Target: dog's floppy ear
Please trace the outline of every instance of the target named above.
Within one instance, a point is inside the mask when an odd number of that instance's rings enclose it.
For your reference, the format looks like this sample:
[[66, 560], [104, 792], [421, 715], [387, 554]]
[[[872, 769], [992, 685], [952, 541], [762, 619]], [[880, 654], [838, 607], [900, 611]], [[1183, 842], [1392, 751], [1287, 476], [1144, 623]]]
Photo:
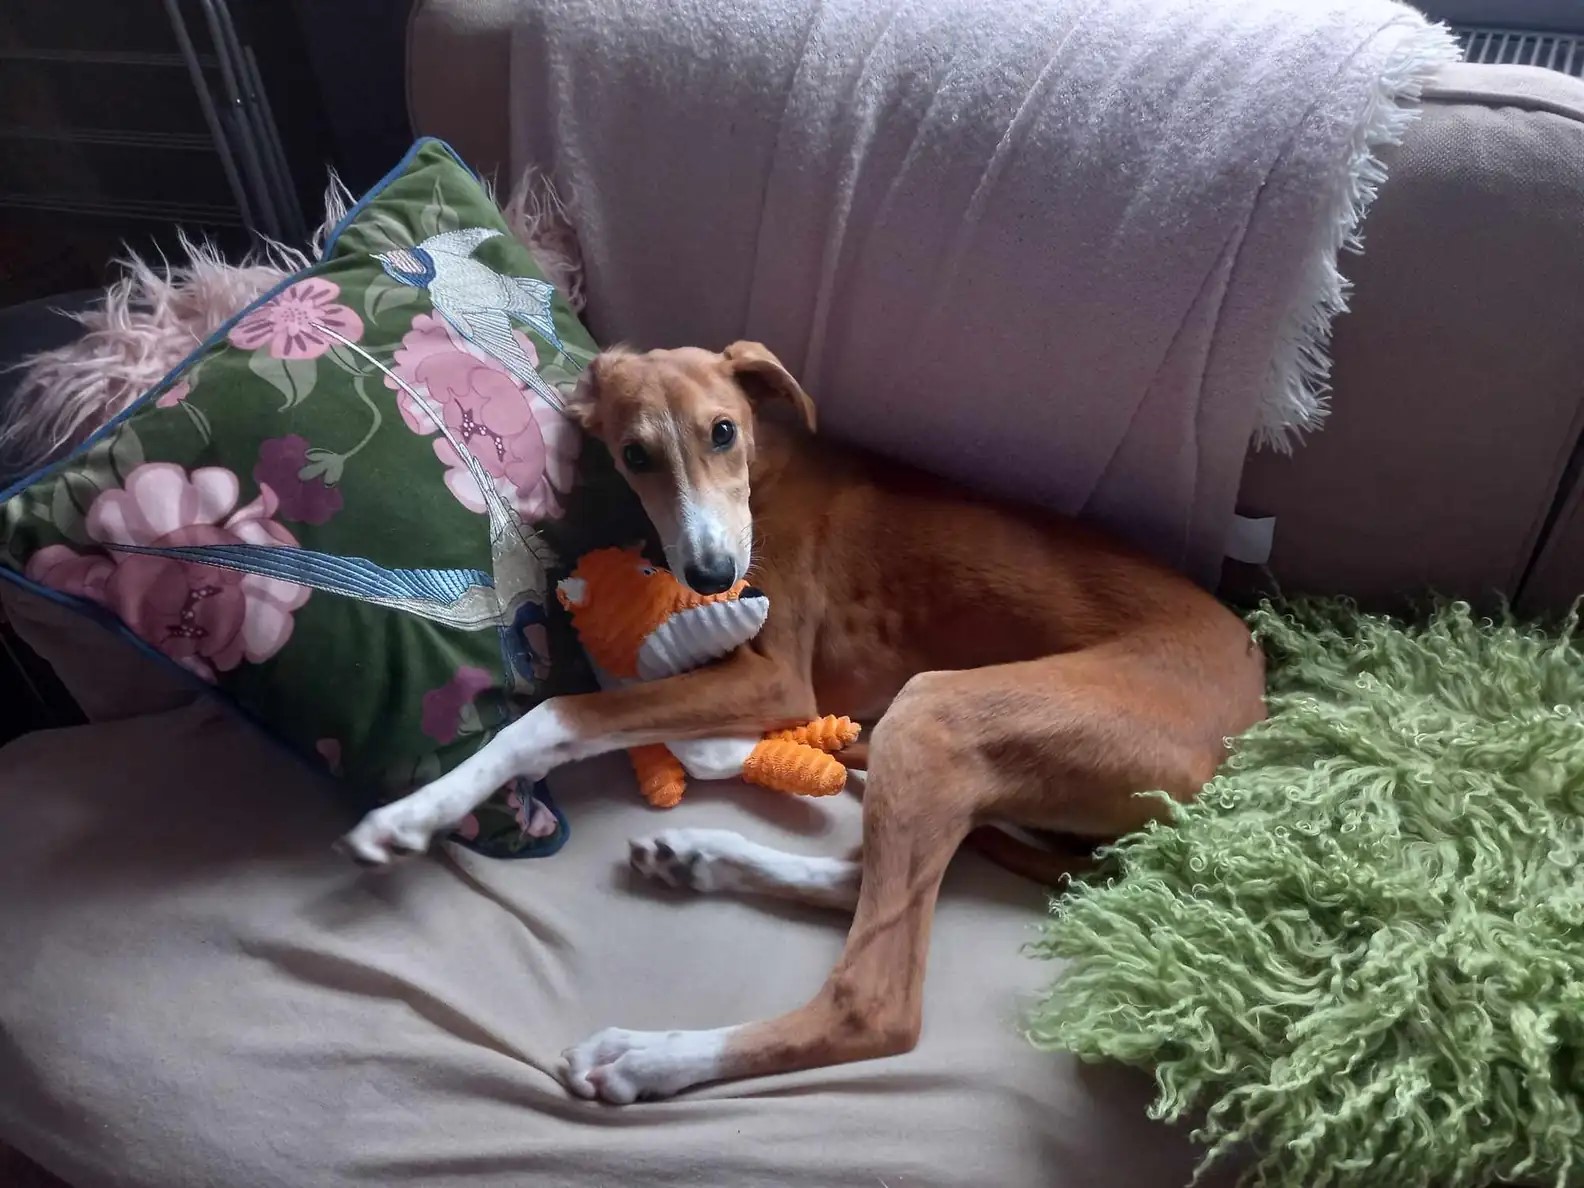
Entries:
[[566, 415], [585, 432], [598, 435], [598, 378], [594, 364], [598, 362], [597, 357], [580, 375], [571, 394], [564, 397], [563, 406]]
[[623, 347], [617, 346], [608, 349], [595, 356], [581, 374], [571, 395], [565, 398], [564, 408], [568, 416], [586, 432], [597, 436], [600, 431], [599, 416], [601, 387], [608, 379], [610, 371], [616, 360], [630, 353]]
[[728, 346], [722, 353], [730, 372], [751, 399], [766, 397], [784, 399], [791, 404], [810, 432], [815, 432], [817, 420], [814, 402], [772, 352], [761, 343], [750, 341], [739, 341]]

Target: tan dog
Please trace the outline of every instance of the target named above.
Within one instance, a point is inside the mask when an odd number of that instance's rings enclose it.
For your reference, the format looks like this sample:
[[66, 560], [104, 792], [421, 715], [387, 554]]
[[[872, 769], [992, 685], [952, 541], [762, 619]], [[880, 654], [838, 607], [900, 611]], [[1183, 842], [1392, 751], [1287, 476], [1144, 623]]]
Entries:
[[[543, 702], [452, 773], [366, 818], [343, 842], [359, 860], [378, 865], [420, 849], [513, 776], [541, 777], [560, 764], [648, 743], [768, 730], [832, 712], [872, 722], [860, 862], [786, 855], [725, 831], [674, 829], [632, 844], [632, 863], [645, 874], [700, 889], [762, 893], [856, 910], [845, 953], [821, 990], [804, 1006], [780, 1018], [704, 1032], [605, 1030], [567, 1051], [566, 1080], [573, 1093], [619, 1103], [668, 1096], [698, 1084], [902, 1053], [918, 1040], [926, 947], [938, 885], [956, 849], [977, 825], [1000, 821], [1103, 840], [1137, 829], [1162, 811], [1145, 789], [1190, 799], [1221, 763], [1226, 741], [1263, 717], [1263, 660], [1241, 621], [1187, 580], [1067, 520], [978, 498], [916, 472], [810, 440], [816, 416], [811, 399], [764, 346], [739, 342], [721, 354], [695, 349], [601, 355], [589, 369], [572, 409], [617, 460], [659, 531], [671, 568], [701, 594], [722, 590], [750, 571], [776, 608], [757, 640], [716, 665], [666, 680]], [[998, 848], [1016, 860], [1018, 847], [1003, 835]], [[778, 406], [797, 423], [778, 424]]]

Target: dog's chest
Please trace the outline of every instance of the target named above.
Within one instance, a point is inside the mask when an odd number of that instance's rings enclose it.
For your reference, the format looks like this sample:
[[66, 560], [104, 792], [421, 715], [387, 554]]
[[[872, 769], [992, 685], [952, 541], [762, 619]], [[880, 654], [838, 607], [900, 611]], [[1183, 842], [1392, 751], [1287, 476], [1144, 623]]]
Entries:
[[815, 639], [812, 671], [817, 705], [822, 713], [843, 714], [870, 722], [882, 713], [915, 670], [903, 646], [906, 625], [904, 613], [880, 600], [859, 596], [829, 609]]

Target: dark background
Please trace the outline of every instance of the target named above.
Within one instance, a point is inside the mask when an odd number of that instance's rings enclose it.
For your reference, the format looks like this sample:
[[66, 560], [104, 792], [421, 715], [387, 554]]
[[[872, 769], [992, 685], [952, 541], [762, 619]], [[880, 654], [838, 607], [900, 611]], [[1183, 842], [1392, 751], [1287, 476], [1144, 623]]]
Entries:
[[[234, 260], [255, 244], [233, 199], [163, 0], [0, 0], [0, 369], [30, 353], [69, 341], [74, 325], [53, 311], [82, 305], [113, 276], [113, 261], [129, 249], [152, 258], [182, 259], [178, 233], [212, 239]], [[229, 0], [239, 39], [252, 49], [282, 144], [290, 183], [309, 229], [319, 223], [327, 170], [334, 167], [354, 194], [367, 189], [397, 161], [411, 140], [404, 91], [405, 24], [411, 0]], [[78, 720], [78, 712], [45, 665], [25, 648], [0, 616], [0, 744], [27, 731]], [[200, 54], [211, 50], [201, 0], [178, 0], [179, 10]], [[14, 391], [17, 373], [0, 371], [0, 404]], [[221, 96], [218, 68], [204, 68], [211, 92]]]
[[[110, 261], [124, 250], [175, 255], [177, 229], [209, 237], [236, 254], [251, 244], [228, 186], [162, 0], [9, 0], [0, 7], [0, 307], [105, 283]], [[309, 227], [318, 223], [326, 169], [333, 165], [355, 193], [380, 177], [410, 141], [403, 85], [404, 31], [410, 0], [232, 0], [229, 6], [241, 40], [253, 49], [285, 151], [292, 187]], [[180, 0], [180, 10], [200, 52], [209, 49], [206, 24], [199, 0]], [[220, 94], [218, 72], [206, 69], [213, 93]]]

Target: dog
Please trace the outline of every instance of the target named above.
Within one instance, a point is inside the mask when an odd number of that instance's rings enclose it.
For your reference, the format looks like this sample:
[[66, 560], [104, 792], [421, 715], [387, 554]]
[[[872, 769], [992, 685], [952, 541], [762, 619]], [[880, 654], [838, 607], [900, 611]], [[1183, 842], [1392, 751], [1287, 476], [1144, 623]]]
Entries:
[[[875, 724], [867, 748], [861, 857], [851, 860], [787, 855], [724, 830], [671, 829], [631, 844], [631, 862], [643, 874], [700, 890], [779, 896], [854, 912], [844, 955], [809, 1003], [779, 1018], [703, 1031], [602, 1031], [565, 1052], [563, 1077], [573, 1094], [619, 1104], [664, 1098], [696, 1085], [897, 1054], [912, 1049], [920, 1034], [926, 949], [940, 880], [959, 845], [978, 827], [997, 822], [1099, 840], [1117, 838], [1167, 814], [1154, 789], [1188, 801], [1221, 765], [1228, 741], [1264, 717], [1264, 657], [1240, 619], [1187, 579], [1075, 521], [982, 498], [905, 467], [814, 440], [815, 402], [764, 345], [741, 341], [719, 353], [696, 348], [598, 355], [568, 403], [569, 414], [607, 447], [653, 523], [671, 569], [699, 594], [720, 593], [750, 573], [775, 608], [759, 637], [716, 664], [656, 682], [545, 700], [444, 777], [365, 817], [341, 843], [360, 862], [379, 866], [420, 850], [512, 777], [542, 778], [555, 767], [610, 751], [675, 740], [753, 735], [832, 712]], [[996, 845], [1014, 868], [1041, 869], [1004, 833]]]

